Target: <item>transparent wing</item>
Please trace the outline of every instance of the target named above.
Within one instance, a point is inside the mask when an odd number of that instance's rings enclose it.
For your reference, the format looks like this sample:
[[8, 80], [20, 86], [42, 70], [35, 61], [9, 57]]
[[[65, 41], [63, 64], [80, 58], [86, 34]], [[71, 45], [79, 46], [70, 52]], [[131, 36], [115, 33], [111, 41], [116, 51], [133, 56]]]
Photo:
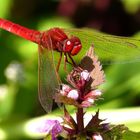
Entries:
[[39, 93], [38, 91], [39, 95], [39, 99], [42, 106], [46, 112], [50, 112], [52, 108], [53, 102], [53, 98], [57, 88], [58, 88], [60, 80], [57, 71], [56, 73], [56, 68], [54, 62], [53, 51], [52, 49], [48, 49], [44, 48], [41, 46], [39, 46]]
[[140, 40], [128, 37], [124, 37], [109, 35], [105, 34], [95, 30], [89, 29], [65, 29], [63, 30], [71, 36], [72, 35], [76, 36], [80, 38], [83, 46], [82, 51], [78, 57], [79, 58], [83, 56], [92, 44], [93, 44], [95, 48], [95, 52], [99, 57], [103, 64], [112, 63], [124, 63], [134, 61], [140, 61]]

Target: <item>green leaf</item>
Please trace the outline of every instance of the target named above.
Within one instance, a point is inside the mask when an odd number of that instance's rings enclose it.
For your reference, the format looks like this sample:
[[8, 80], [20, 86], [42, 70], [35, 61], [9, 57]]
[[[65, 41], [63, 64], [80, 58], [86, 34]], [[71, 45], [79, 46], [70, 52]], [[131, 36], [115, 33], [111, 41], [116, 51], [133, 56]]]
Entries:
[[0, 0], [0, 9], [1, 13], [0, 11], [0, 17], [6, 17], [7, 16], [9, 11], [10, 11], [11, 1], [12, 0], [4, 0], [6, 1]]
[[128, 128], [123, 125], [111, 125], [110, 128], [111, 129], [106, 132], [102, 134], [104, 140], [122, 140], [123, 133], [127, 130], [127, 129]]
[[52, 136], [50, 134], [48, 135], [43, 139], [46, 140], [52, 140]]
[[135, 14], [137, 11], [138, 13], [138, 11], [140, 7], [140, 1], [138, 0], [122, 0], [122, 2], [124, 6], [126, 11], [132, 14]]
[[78, 56], [78, 59], [83, 56], [90, 46], [93, 44], [95, 49], [95, 54], [98, 55], [99, 59], [104, 62], [102, 63], [105, 64], [109, 64], [113, 62], [117, 63], [121, 63], [135, 61], [139, 61], [140, 57], [140, 40], [138, 39], [133, 38], [129, 37], [123, 37], [110, 35], [91, 29], [65, 29], [65, 32], [70, 34], [68, 35], [73, 35], [79, 37], [82, 43], [83, 48], [82, 49], [82, 50]]
[[123, 134], [123, 140], [140, 140], [140, 132], [134, 132], [129, 130], [127, 131]]

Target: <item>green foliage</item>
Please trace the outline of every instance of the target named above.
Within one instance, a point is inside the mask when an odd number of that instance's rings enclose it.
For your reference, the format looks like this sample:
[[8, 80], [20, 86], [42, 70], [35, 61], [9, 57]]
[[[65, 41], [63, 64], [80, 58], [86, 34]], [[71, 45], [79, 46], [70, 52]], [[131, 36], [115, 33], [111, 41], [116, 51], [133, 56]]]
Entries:
[[133, 132], [129, 130], [127, 131], [123, 134], [123, 140], [139, 140], [140, 136], [140, 132]]
[[6, 1], [0, 0], [0, 9], [1, 13], [0, 11], [0, 17], [6, 17], [9, 13], [10, 12], [6, 9], [9, 9], [11, 5], [11, 0], [4, 0]]
[[123, 3], [126, 11], [132, 14], [134, 14], [139, 10], [140, 6], [140, 1], [138, 0], [122, 0]]

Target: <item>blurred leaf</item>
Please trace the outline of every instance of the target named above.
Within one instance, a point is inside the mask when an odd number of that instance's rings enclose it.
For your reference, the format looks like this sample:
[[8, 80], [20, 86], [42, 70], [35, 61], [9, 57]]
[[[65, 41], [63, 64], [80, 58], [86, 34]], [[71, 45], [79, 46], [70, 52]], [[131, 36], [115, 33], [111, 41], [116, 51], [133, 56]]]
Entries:
[[140, 31], [138, 31], [134, 36], [135, 38], [140, 39]]
[[5, 1], [1, 0], [0, 1], [0, 17], [6, 17], [9, 13], [11, 4], [11, 0], [3, 0]]
[[124, 5], [125, 8], [127, 12], [134, 14], [137, 12], [138, 12], [138, 11], [140, 8], [140, 0], [121, 0]]
[[127, 63], [129, 64], [119, 65], [113, 65], [109, 67], [106, 68], [105, 72], [106, 76], [106, 80], [105, 84], [101, 87], [104, 93], [102, 97], [105, 99], [98, 102], [103, 108], [113, 108], [124, 107], [135, 105], [139, 105], [140, 95], [140, 84], [139, 80], [140, 76], [139, 72], [140, 70], [140, 63]]
[[129, 129], [124, 125], [111, 125], [113, 126], [109, 126], [111, 127], [109, 131], [105, 133], [104, 138], [106, 140], [122, 140], [122, 136], [125, 131]]
[[139, 140], [140, 138], [140, 132], [134, 132], [129, 130], [127, 131], [123, 134], [123, 140]]
[[57, 27], [61, 27], [66, 28], [73, 27], [73, 26], [69, 21], [68, 19], [56, 16], [52, 16], [41, 20], [40, 21], [38, 25], [39, 30], [45, 31], [50, 28]]
[[[4, 99], [0, 101], [0, 120], [7, 119], [11, 113], [14, 107], [15, 97], [17, 93], [18, 87], [17, 88], [15, 84], [10, 84], [9, 86], [5, 87], [7, 91], [6, 92], [4, 96], [6, 97], [2, 98]], [[4, 90], [2, 94], [0, 91], [1, 97], [3, 93], [4, 95]], [[1, 89], [2, 87], [3, 86], [0, 87]]]

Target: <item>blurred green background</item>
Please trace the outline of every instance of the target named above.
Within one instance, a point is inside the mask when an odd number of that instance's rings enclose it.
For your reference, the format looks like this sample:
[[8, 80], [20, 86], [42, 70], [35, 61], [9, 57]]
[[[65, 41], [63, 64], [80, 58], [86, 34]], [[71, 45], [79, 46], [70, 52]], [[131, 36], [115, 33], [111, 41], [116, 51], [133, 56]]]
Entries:
[[[74, 27], [78, 28], [83, 27], [87, 27], [94, 28], [107, 33], [116, 35], [127, 36], [134, 36], [140, 39], [140, 0], [98, 0], [33, 0], [0, 0], [0, 17], [3, 18], [8, 19], [17, 23], [33, 29], [43, 30], [43, 31], [55, 26], [69, 28]], [[37, 45], [16, 36], [3, 30], [0, 30], [0, 140], [9, 139], [7, 140], [20, 139], [18, 140], [27, 139], [37, 139], [36, 134], [32, 134], [30, 129], [26, 129], [26, 124], [36, 118], [41, 116], [46, 113], [42, 108], [38, 100], [38, 56]], [[104, 112], [101, 114], [106, 118], [110, 117], [110, 121], [114, 123], [125, 123], [131, 130], [140, 131], [140, 62], [121, 64], [116, 64], [107, 66], [103, 66], [106, 76], [106, 83], [101, 87], [104, 93], [103, 96], [104, 100], [99, 100], [95, 109], [100, 108], [100, 112]], [[91, 113], [94, 110], [90, 109]], [[57, 115], [58, 111], [55, 112]]]

